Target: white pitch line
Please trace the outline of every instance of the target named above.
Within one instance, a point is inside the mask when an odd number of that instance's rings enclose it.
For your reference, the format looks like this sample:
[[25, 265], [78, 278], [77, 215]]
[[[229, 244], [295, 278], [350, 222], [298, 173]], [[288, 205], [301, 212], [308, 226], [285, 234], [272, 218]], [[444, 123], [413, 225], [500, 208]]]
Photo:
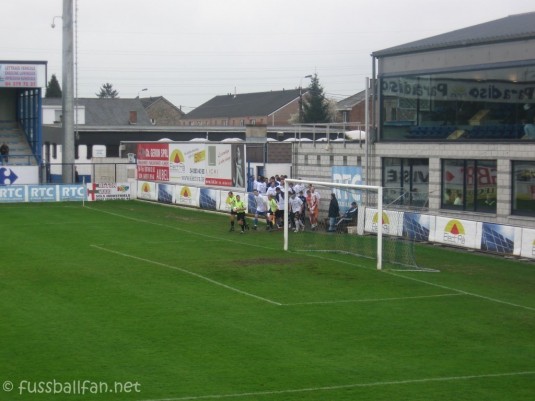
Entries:
[[294, 303], [285, 303], [281, 306], [289, 306], [312, 305], [332, 304], [345, 303], [354, 303], [377, 302], [396, 301], [417, 299], [434, 298], [440, 297], [459, 296], [466, 295], [459, 293], [450, 293], [446, 294], [442, 294], [422, 296], [399, 297], [370, 299], [363, 299], [343, 300], [321, 301], [300, 302]]
[[124, 253], [93, 244], [91, 247], [107, 252], [133, 259], [156, 265], [179, 271], [186, 274], [199, 278], [208, 282], [215, 285], [225, 288], [234, 292], [266, 302], [274, 305], [281, 306], [282, 304], [269, 299], [252, 294], [230, 286], [209, 278], [200, 274], [181, 268], [156, 261]]
[[[401, 278], [414, 281], [463, 294], [501, 304], [533, 311], [535, 311], [535, 308], [509, 302], [489, 297], [442, 285], [392, 272], [385, 270], [382, 272]], [[245, 244], [245, 243], [231, 239], [216, 237], [171, 226], [163, 224], [119, 214], [107, 211], [96, 209], [86, 206], [87, 209], [134, 221], [167, 228], [192, 234], [211, 239], [218, 239], [218, 240], [241, 244]], [[314, 255], [305, 255], [308, 257], [313, 257], [361, 268], [370, 269], [367, 267], [337, 259], [321, 257]], [[272, 250], [275, 249], [257, 244], [246, 243], [247, 246]]]
[[423, 280], [391, 272], [385, 270], [385, 273], [390, 274], [394, 276], [414, 281], [433, 286], [451, 291], [457, 292], [461, 294], [483, 299], [497, 303], [524, 309], [532, 311], [535, 311], [535, 308], [523, 305], [513, 303], [478, 294], [476, 294], [462, 290], [457, 289]]
[[145, 401], [188, 401], [231, 398], [235, 398], [257, 396], [266, 396], [283, 394], [302, 393], [308, 392], [331, 391], [355, 388], [375, 387], [424, 383], [435, 382], [443, 382], [467, 380], [518, 376], [535, 375], [535, 371], [525, 371], [523, 372], [516, 372], [489, 374], [461, 376], [455, 376], [432, 378], [416, 379], [363, 383], [358, 383], [343, 385], [294, 389], [263, 391], [243, 393], [227, 394], [219, 394], [199, 396], [192, 396], [172, 398], [142, 400]]

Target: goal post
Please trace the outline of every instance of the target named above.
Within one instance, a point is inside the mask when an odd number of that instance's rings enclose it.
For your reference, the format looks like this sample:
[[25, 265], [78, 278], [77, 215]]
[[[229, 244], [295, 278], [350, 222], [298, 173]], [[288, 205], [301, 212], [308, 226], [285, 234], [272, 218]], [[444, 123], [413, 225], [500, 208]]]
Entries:
[[[370, 248], [365, 251], [366, 255], [359, 255], [375, 258], [377, 270], [383, 269], [383, 226], [382, 222], [383, 210], [383, 188], [379, 186], [362, 185], [292, 179], [287, 178], [285, 182], [284, 219], [284, 250], [289, 251], [291, 238], [296, 250], [328, 252], [356, 253], [352, 247], [356, 245], [353, 240], [355, 235], [364, 234], [367, 215], [364, 211], [371, 205], [376, 211], [374, 216], [378, 216], [378, 223], [374, 225], [375, 241], [361, 241], [358, 246], [365, 244]], [[296, 230], [294, 222], [296, 218], [292, 205], [292, 192], [296, 193], [297, 198], [302, 191], [302, 200], [305, 206], [304, 215], [298, 217], [304, 225], [302, 231]], [[338, 208], [338, 216], [332, 220], [329, 216], [329, 208], [331, 201], [331, 194], [334, 194]], [[357, 203], [357, 211], [353, 214], [349, 213], [353, 203]]]

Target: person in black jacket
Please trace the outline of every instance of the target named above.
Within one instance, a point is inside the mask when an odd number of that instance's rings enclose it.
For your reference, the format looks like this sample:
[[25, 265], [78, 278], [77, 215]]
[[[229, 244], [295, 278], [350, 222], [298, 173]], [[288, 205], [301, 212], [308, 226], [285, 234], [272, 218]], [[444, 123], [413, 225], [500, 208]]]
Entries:
[[331, 193], [331, 197], [328, 212], [329, 222], [329, 226], [328, 231], [331, 232], [336, 231], [336, 223], [338, 218], [340, 214], [339, 205], [336, 197], [334, 193]]
[[9, 160], [9, 146], [4, 142], [0, 147], [0, 158], [2, 161], [2, 165], [7, 164]]

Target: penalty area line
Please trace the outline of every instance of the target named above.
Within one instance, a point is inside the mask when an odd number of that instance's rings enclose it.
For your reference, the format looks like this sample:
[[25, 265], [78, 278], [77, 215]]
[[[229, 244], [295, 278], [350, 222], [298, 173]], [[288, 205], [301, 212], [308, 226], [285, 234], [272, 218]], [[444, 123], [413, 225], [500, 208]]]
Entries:
[[202, 275], [179, 267], [148, 259], [124, 253], [103, 247], [98, 245], [93, 244], [89, 246], [102, 251], [137, 260], [174, 270], [181, 272], [206, 281], [210, 283], [224, 288], [231, 291], [274, 305], [281, 306], [282, 304], [266, 298], [255, 295], [225, 284]]
[[447, 382], [467, 380], [508, 377], [517, 376], [535, 375], [535, 371], [525, 371], [521, 372], [516, 372], [489, 374], [429, 378], [388, 381], [364, 383], [358, 383], [343, 385], [294, 389], [263, 391], [242, 393], [226, 394], [218, 394], [199, 396], [191, 396], [171, 398], [155, 399], [148, 399], [142, 401], [189, 401], [246, 397], [259, 396], [267, 396], [285, 394], [327, 391], [332, 391], [356, 388], [376, 387], [425, 383], [438, 382]]

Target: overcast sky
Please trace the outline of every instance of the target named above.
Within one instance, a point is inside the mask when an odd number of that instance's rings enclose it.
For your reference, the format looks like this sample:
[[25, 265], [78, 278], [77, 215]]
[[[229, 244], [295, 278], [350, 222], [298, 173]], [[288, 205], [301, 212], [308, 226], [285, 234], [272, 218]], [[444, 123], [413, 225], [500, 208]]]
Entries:
[[[371, 76], [372, 52], [458, 29], [520, 13], [535, 11], [535, 0], [215, 0], [73, 0], [77, 8], [78, 79], [77, 90], [79, 97], [94, 97], [104, 83], [111, 82], [121, 98], [163, 96], [187, 112], [218, 95], [289, 89], [308, 86], [309, 80], [304, 76], [316, 73], [328, 97], [340, 100], [364, 89], [366, 77]], [[43, 60], [48, 62], [48, 80], [55, 73], [61, 85], [62, 20], [55, 18], [56, 29], [50, 27], [55, 16], [61, 16], [63, 0], [0, 0], [2, 14], [0, 28], [0, 60]]]

